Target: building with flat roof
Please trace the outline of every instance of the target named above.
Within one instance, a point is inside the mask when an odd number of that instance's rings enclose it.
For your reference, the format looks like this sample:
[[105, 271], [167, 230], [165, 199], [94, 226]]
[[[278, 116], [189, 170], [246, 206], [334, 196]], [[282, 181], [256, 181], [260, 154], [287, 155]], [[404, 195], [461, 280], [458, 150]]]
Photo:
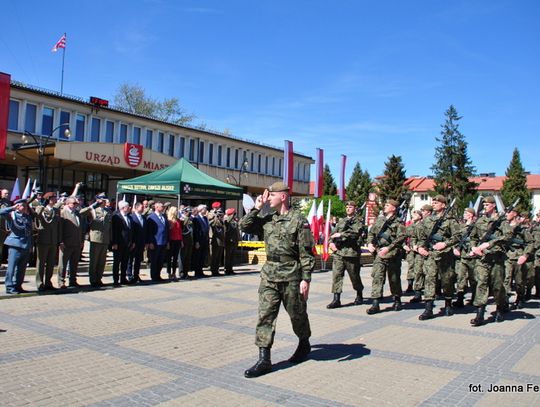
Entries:
[[[183, 157], [208, 175], [241, 187], [249, 194], [259, 194], [269, 185], [282, 179], [284, 156], [283, 149], [201, 128], [177, 125], [154, 118], [127, 112], [121, 109], [109, 106], [106, 100], [95, 98], [83, 99], [31, 86], [12, 80], [10, 90], [6, 159], [0, 161], [0, 187], [11, 189], [17, 176], [24, 183], [27, 178], [42, 180], [41, 189], [45, 191], [71, 192], [76, 182], [85, 182], [83, 193], [90, 199], [98, 192], [105, 191], [111, 196], [115, 194], [117, 181], [138, 176], [166, 167]], [[309, 195], [310, 168], [314, 161], [310, 156], [294, 153], [294, 195]], [[65, 132], [67, 128], [72, 134], [68, 137]]]

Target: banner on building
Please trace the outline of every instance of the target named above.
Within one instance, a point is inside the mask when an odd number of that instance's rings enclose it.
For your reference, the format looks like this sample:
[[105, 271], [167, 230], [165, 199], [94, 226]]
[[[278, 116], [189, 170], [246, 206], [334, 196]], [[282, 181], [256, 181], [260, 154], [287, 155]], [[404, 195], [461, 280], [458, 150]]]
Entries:
[[289, 188], [289, 191], [292, 195], [293, 189], [294, 164], [293, 146], [293, 142], [285, 139], [284, 156], [283, 181]]
[[0, 72], [0, 159], [4, 160], [6, 157], [7, 133], [9, 113], [10, 97], [10, 82], [11, 78], [9, 74], [7, 74]]

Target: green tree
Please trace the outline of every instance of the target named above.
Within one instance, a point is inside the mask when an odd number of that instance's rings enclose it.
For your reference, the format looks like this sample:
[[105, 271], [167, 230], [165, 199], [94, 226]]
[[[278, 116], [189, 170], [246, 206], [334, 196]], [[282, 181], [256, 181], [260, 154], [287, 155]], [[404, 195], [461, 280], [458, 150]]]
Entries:
[[531, 194], [527, 187], [527, 175], [523, 167], [518, 149], [516, 147], [513, 152], [512, 158], [508, 168], [507, 169], [505, 174], [507, 177], [503, 184], [501, 191], [502, 198], [506, 206], [512, 204], [519, 196], [520, 202], [518, 206], [519, 210], [530, 212], [532, 208], [531, 201]]
[[115, 105], [129, 112], [156, 118], [160, 120], [180, 125], [186, 125], [192, 122], [196, 116], [192, 114], [187, 114], [177, 98], [164, 99], [162, 102], [147, 96], [145, 91], [141, 86], [124, 83], [119, 88], [114, 97], [114, 101]]
[[357, 162], [354, 168], [346, 188], [346, 196], [347, 200], [351, 200], [357, 203], [358, 208], [367, 201], [368, 195], [372, 188], [372, 180], [370, 176], [368, 171], [363, 171], [361, 167], [359, 162]]
[[408, 189], [404, 184], [406, 180], [404, 165], [401, 156], [391, 155], [385, 165], [385, 169], [383, 177], [378, 185], [378, 194], [380, 199], [380, 203], [383, 204], [388, 199], [394, 199], [399, 201], [404, 195]]
[[323, 175], [323, 195], [336, 195], [337, 193], [337, 187], [328, 164], [326, 164], [324, 168]]
[[446, 119], [441, 131], [441, 137], [435, 139], [441, 144], [435, 148], [435, 162], [430, 169], [433, 171], [435, 185], [434, 190], [435, 194], [440, 194], [452, 198], [456, 198], [456, 203], [455, 208], [461, 213], [475, 197], [477, 184], [469, 180], [474, 174], [475, 169], [468, 155], [467, 149], [468, 144], [459, 129], [459, 121], [462, 117], [459, 116], [456, 110], [452, 104], [445, 113]]

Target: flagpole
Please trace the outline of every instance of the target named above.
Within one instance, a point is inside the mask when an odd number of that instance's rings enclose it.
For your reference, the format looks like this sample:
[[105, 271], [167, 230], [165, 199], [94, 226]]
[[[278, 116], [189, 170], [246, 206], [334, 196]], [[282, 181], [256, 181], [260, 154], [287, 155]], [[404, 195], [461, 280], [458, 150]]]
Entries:
[[[61, 95], [63, 94], [63, 90], [64, 74], [64, 70], [65, 52], [65, 45], [62, 49], [63, 53], [62, 62], [61, 82], [61, 92], [60, 90]], [[64, 33], [64, 38], [66, 38], [66, 33]]]

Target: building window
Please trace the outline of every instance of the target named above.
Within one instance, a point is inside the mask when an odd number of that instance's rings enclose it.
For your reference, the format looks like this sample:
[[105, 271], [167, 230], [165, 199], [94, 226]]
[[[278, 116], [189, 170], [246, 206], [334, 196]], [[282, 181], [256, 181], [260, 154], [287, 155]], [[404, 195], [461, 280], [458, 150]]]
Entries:
[[239, 165], [239, 150], [237, 149], [235, 149], [235, 153], [234, 166], [235, 169], [239, 169], [240, 168]]
[[141, 140], [141, 128], [139, 127], [135, 127], [134, 125], [133, 130], [133, 144], [140, 144]]
[[152, 149], [153, 139], [153, 131], [151, 130], [147, 130], [146, 132], [146, 136], [145, 147], [148, 149]]
[[272, 159], [272, 175], [276, 175], [276, 170], [275, 165], [276, 167], [276, 160], [274, 156]]
[[203, 163], [204, 163], [204, 143], [205, 142], [201, 141], [199, 143], [199, 152], [198, 156], [199, 156], [198, 162]]
[[158, 141], [157, 150], [161, 153], [163, 153], [164, 149], [164, 133], [162, 132], [158, 132]]
[[208, 163], [209, 165], [213, 165], [213, 158], [214, 146], [211, 142], [209, 145], [208, 158]]
[[281, 178], [282, 174], [282, 160], [280, 157], [278, 165], [278, 176], [280, 176]]
[[120, 144], [126, 143], [127, 141], [127, 136], [128, 128], [127, 124], [120, 124], [119, 141]]
[[261, 173], [262, 161], [262, 155], [260, 154], [258, 154], [258, 159], [257, 172], [260, 173]]
[[269, 163], [269, 158], [267, 155], [265, 158], [265, 174], [268, 175], [269, 175], [269, 168], [268, 161]]
[[184, 137], [180, 137], [179, 140], [179, 153], [178, 158], [183, 158], [185, 153], [185, 139]]
[[100, 130], [101, 120], [98, 118], [92, 118], [92, 123], [91, 127], [90, 140], [92, 142], [99, 142], [100, 136]]
[[113, 143], [114, 141], [114, 122], [108, 121], [106, 121], [105, 134], [105, 142], [109, 143]]
[[231, 151], [230, 147], [227, 147], [226, 154], [226, 167], [229, 168], [230, 168], [231, 161], [230, 157], [231, 153]]
[[189, 145], [189, 161], [193, 162], [195, 159], [195, 140], [191, 139], [190, 138]]
[[24, 130], [33, 133], [37, 132], [36, 131], [36, 122], [37, 110], [37, 106], [32, 104], [27, 103], [26, 105], [25, 116], [25, 125]]
[[222, 166], [222, 147], [223, 146], [219, 145], [217, 151], [217, 164], [218, 166]]
[[84, 141], [85, 132], [85, 128], [86, 116], [81, 114], [77, 114], [76, 118], [75, 135], [75, 140], [78, 141]]
[[251, 158], [250, 163], [250, 171], [253, 172], [254, 172], [254, 154], [252, 151], [250, 158]]
[[18, 130], [19, 112], [20, 102], [15, 100], [10, 100], [9, 109], [8, 129], [11, 130]]
[[65, 132], [70, 126], [70, 121], [71, 115], [70, 113], [65, 111], [61, 111], [60, 114], [60, 126], [58, 130], [58, 139], [61, 140], [66, 140], [69, 138], [65, 136]]
[[54, 119], [54, 111], [53, 109], [48, 107], [44, 107], [43, 109], [42, 120], [42, 128], [41, 133], [42, 135], [46, 135], [48, 136], [52, 134]]
[[310, 177], [310, 165], [308, 164], [304, 164], [304, 176], [303, 180], [305, 181], [309, 181]]
[[176, 137], [172, 134], [170, 134], [169, 137], [169, 142], [168, 153], [170, 156], [174, 156], [175, 138]]
[[427, 195], [429, 194], [420, 194], [420, 200], [424, 201], [428, 201], [429, 196]]

